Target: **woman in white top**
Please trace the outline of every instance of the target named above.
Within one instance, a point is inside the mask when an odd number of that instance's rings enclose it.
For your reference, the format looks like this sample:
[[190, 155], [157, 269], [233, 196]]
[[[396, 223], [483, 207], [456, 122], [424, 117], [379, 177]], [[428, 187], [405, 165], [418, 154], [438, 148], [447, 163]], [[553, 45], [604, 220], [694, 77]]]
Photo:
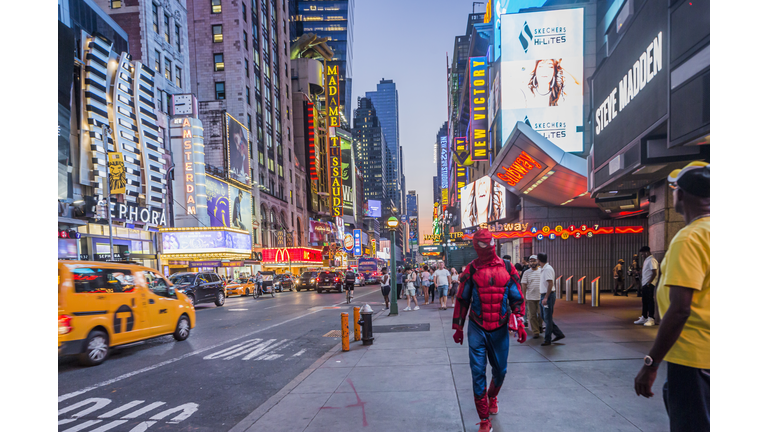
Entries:
[[420, 276], [422, 281], [422, 289], [424, 297], [424, 305], [429, 304], [428, 299], [428, 292], [430, 284], [430, 277], [431, 275], [428, 270], [428, 266], [425, 266], [422, 271]]
[[390, 276], [388, 272], [388, 267], [382, 267], [381, 272], [382, 272], [381, 287], [381, 291], [385, 300], [385, 307], [383, 310], [389, 309], [389, 299], [391, 287], [390, 286]]
[[406, 277], [405, 275], [406, 288], [407, 306], [403, 311], [410, 311], [411, 309], [410, 304], [412, 299], [415, 306], [413, 310], [419, 310], [418, 301], [417, 303], [416, 295], [415, 280], [419, 277], [415, 271], [412, 271], [410, 267], [406, 267]]
[[457, 293], [458, 286], [459, 280], [459, 275], [455, 268], [451, 268], [451, 287], [449, 292], [449, 296], [452, 302], [451, 307], [455, 307], [455, 297]]

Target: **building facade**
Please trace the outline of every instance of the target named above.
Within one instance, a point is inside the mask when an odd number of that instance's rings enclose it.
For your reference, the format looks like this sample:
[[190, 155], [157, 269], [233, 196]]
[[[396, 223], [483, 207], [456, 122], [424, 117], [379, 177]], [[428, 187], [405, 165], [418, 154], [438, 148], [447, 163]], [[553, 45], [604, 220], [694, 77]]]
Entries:
[[369, 98], [358, 98], [358, 106], [355, 111], [353, 132], [356, 145], [356, 157], [360, 162], [360, 169], [363, 175], [365, 200], [377, 200], [383, 204], [387, 198], [386, 141], [377, 112]]
[[387, 193], [396, 208], [402, 209], [405, 190], [401, 182], [403, 178], [400, 143], [399, 138], [399, 108], [397, 87], [393, 80], [382, 79], [377, 85], [376, 91], [366, 92], [366, 98], [370, 99], [375, 109], [380, 122], [389, 153], [386, 166], [387, 176]]

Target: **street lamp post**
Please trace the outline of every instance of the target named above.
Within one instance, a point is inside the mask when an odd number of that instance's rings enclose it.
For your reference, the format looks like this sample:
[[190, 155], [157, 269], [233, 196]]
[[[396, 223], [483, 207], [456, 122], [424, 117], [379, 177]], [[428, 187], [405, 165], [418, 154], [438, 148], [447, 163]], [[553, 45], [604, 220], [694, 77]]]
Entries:
[[[110, 251], [109, 255], [110, 257], [108, 261], [114, 260], [113, 228], [111, 213], [111, 187], [110, 170], [108, 165], [107, 172], [107, 176], [105, 184], [106, 188], [106, 207], [108, 219], [109, 233]], [[107, 136], [113, 132], [111, 128], [106, 124], [102, 124], [102, 139], [104, 147], [104, 151], [109, 155], [108, 140]], [[110, 160], [108, 156], [106, 160]], [[116, 150], [117, 146], [115, 146]]]
[[390, 247], [390, 311], [389, 316], [398, 315], [396, 273], [395, 245], [396, 239], [396, 231], [399, 223], [397, 217], [390, 217], [387, 222], [387, 225], [391, 231], [390, 240], [391, 240]]

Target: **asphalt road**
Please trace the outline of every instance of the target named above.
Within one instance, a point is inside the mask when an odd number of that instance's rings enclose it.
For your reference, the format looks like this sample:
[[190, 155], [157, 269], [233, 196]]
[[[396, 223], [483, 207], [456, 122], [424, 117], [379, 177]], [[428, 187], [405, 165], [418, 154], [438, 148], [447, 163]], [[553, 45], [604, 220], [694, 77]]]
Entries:
[[282, 388], [340, 341], [340, 338], [323, 337], [328, 331], [340, 329], [340, 312], [348, 312], [352, 320], [352, 307], [368, 303], [376, 310], [381, 309], [383, 300], [378, 285], [356, 287], [352, 304], [347, 306], [344, 294], [334, 293], [319, 294], [312, 291], [277, 293], [274, 298], [229, 297], [221, 308], [207, 303], [196, 307], [196, 325], [187, 341], [177, 343], [170, 335], [112, 349], [109, 358], [98, 367], [80, 367], [75, 358], [59, 358], [59, 431], [112, 432], [171, 431], [227, 431]]

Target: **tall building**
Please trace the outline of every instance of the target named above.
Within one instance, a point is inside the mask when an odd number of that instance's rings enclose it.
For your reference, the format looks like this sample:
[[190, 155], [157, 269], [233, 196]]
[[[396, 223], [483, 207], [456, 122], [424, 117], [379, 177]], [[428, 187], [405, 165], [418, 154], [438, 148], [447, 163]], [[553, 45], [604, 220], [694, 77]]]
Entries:
[[249, 130], [250, 171], [243, 174], [253, 196], [253, 214], [254, 244], [263, 247], [296, 246], [306, 221], [297, 216], [293, 167], [294, 151], [292, 128], [292, 111], [289, 70], [288, 2], [267, 1], [231, 2], [219, 0], [189, 0], [187, 4], [189, 35], [191, 90], [200, 100], [200, 118], [204, 124], [206, 160], [206, 171], [215, 176], [229, 169], [225, 163], [227, 138], [225, 124], [225, 113]]
[[339, 66], [340, 88], [340, 103], [345, 119], [351, 119], [352, 98], [352, 82], [354, 10], [354, 0], [295, 0], [295, 39], [292, 33], [290, 42], [294, 42], [304, 34], [313, 33], [320, 38], [329, 37], [327, 44], [334, 52], [334, 57], [327, 65]]
[[369, 98], [358, 98], [358, 108], [355, 110], [353, 134], [356, 144], [355, 157], [360, 163], [364, 184], [364, 194], [365, 200], [378, 200], [382, 202], [382, 206], [386, 206], [387, 195], [386, 190], [386, 152], [387, 148], [385, 136], [382, 131], [382, 127], [372, 102]]
[[390, 154], [386, 164], [387, 178], [387, 193], [397, 209], [402, 209], [403, 189], [401, 182], [402, 174], [400, 155], [398, 94], [395, 82], [383, 79], [377, 85], [377, 90], [366, 92], [366, 97], [372, 101], [382, 126], [382, 130], [385, 137]]

